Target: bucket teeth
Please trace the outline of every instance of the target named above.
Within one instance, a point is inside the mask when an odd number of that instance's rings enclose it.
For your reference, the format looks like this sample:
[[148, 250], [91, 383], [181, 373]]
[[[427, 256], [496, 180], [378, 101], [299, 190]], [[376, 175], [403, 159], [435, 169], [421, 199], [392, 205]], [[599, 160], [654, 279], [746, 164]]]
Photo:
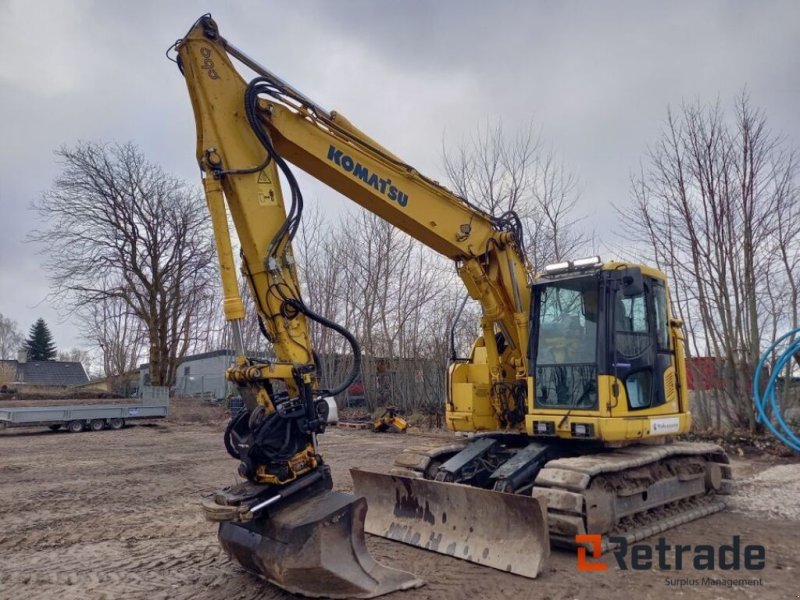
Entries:
[[366, 549], [364, 533], [364, 520], [367, 509], [366, 500], [345, 493], [325, 490], [298, 502], [288, 503], [270, 512], [268, 517], [245, 522], [224, 522], [219, 525], [219, 540], [224, 550], [247, 570], [265, 578], [274, 584], [290, 592], [310, 597], [345, 598], [371, 598], [395, 591], [421, 586], [423, 582], [410, 573], [384, 566], [374, 560]]

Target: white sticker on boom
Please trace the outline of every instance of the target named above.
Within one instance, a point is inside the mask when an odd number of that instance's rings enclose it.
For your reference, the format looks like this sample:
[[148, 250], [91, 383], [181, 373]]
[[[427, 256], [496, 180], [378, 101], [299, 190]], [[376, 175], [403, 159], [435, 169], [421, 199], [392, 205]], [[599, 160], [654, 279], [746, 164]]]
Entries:
[[669, 417], [665, 418], [650, 418], [650, 435], [657, 435], [673, 433], [678, 433], [680, 426], [680, 421], [679, 417]]

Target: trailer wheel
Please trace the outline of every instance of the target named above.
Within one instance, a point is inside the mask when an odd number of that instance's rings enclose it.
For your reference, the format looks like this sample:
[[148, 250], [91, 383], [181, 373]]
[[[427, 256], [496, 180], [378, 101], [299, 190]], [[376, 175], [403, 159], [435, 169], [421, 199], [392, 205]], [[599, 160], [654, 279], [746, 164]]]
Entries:
[[61, 428], [61, 424], [52, 424], [47, 427], [52, 431], [57, 431]]
[[78, 420], [74, 420], [69, 422], [67, 426], [69, 432], [74, 433], [78, 433], [84, 430], [84, 425], [83, 421]]
[[105, 424], [103, 420], [101, 419], [95, 419], [90, 422], [89, 426], [92, 432], [93, 431], [100, 431], [104, 428]]
[[124, 425], [124, 420], [120, 418], [113, 418], [108, 420], [109, 424], [109, 425], [112, 430], [117, 430], [121, 429]]

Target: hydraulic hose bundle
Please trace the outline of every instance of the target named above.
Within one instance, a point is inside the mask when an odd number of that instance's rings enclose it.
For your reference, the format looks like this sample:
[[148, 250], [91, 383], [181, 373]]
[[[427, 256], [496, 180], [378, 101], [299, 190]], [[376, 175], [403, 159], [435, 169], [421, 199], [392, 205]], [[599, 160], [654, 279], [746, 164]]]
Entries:
[[[775, 437], [796, 452], [800, 452], [800, 439], [783, 417], [776, 393], [776, 389], [779, 377], [794, 356], [800, 354], [800, 327], [788, 332], [777, 339], [762, 356], [757, 366], [753, 382], [753, 390], [758, 422], [763, 423]], [[770, 376], [762, 392], [761, 376], [766, 364], [775, 355]]]
[[[267, 259], [279, 259], [299, 229], [303, 210], [303, 197], [298, 183], [291, 169], [274, 147], [268, 133], [259, 119], [257, 102], [259, 94], [266, 94], [280, 99], [281, 95], [290, 95], [290, 92], [266, 77], [257, 77], [251, 81], [247, 87], [244, 100], [247, 119], [254, 133], [268, 153], [264, 163], [273, 160], [286, 178], [291, 192], [291, 203], [288, 216], [271, 242], [267, 252]], [[272, 285], [269, 291], [282, 299], [281, 313], [284, 318], [291, 319], [302, 313], [311, 320], [342, 335], [351, 347], [353, 354], [353, 362], [346, 378], [327, 393], [334, 396], [346, 390], [359, 376], [361, 365], [361, 348], [354, 335], [342, 326], [314, 312], [301, 299], [298, 292], [285, 285]], [[319, 362], [315, 356], [315, 363]]]

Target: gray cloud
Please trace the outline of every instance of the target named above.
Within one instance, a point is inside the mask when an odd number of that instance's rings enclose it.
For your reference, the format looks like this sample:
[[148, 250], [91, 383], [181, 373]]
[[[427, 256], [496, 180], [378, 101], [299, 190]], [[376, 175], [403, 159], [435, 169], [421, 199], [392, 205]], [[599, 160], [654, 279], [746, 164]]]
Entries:
[[[746, 85], [755, 103], [766, 109], [772, 127], [796, 141], [800, 132], [800, 55], [797, 51], [800, 4], [793, 2], [499, 2], [411, 1], [392, 3], [355, 0], [344, 2], [226, 2], [213, 12], [224, 36], [325, 106], [339, 111], [424, 172], [441, 179], [440, 153], [443, 135], [455, 141], [470, 133], [477, 124], [500, 118], [509, 130], [534, 120], [581, 180], [581, 209], [601, 237], [616, 233], [609, 203], [625, 203], [629, 193], [628, 176], [661, 129], [667, 106], [694, 100], [727, 102]], [[39, 314], [52, 321], [57, 342], [63, 347], [79, 343], [78, 333], [69, 318], [59, 324], [35, 248], [22, 242], [37, 219], [27, 208], [59, 171], [52, 150], [80, 139], [134, 141], [151, 157], [182, 178], [199, 181], [194, 158], [194, 124], [185, 86], [175, 66], [162, 56], [166, 47], [184, 32], [203, 9], [193, 2], [36, 2], [0, 0], [0, 124], [5, 138], [0, 150], [0, 310], [27, 327]], [[323, 186], [306, 177], [302, 179], [309, 200], [340, 209], [348, 205]]]

